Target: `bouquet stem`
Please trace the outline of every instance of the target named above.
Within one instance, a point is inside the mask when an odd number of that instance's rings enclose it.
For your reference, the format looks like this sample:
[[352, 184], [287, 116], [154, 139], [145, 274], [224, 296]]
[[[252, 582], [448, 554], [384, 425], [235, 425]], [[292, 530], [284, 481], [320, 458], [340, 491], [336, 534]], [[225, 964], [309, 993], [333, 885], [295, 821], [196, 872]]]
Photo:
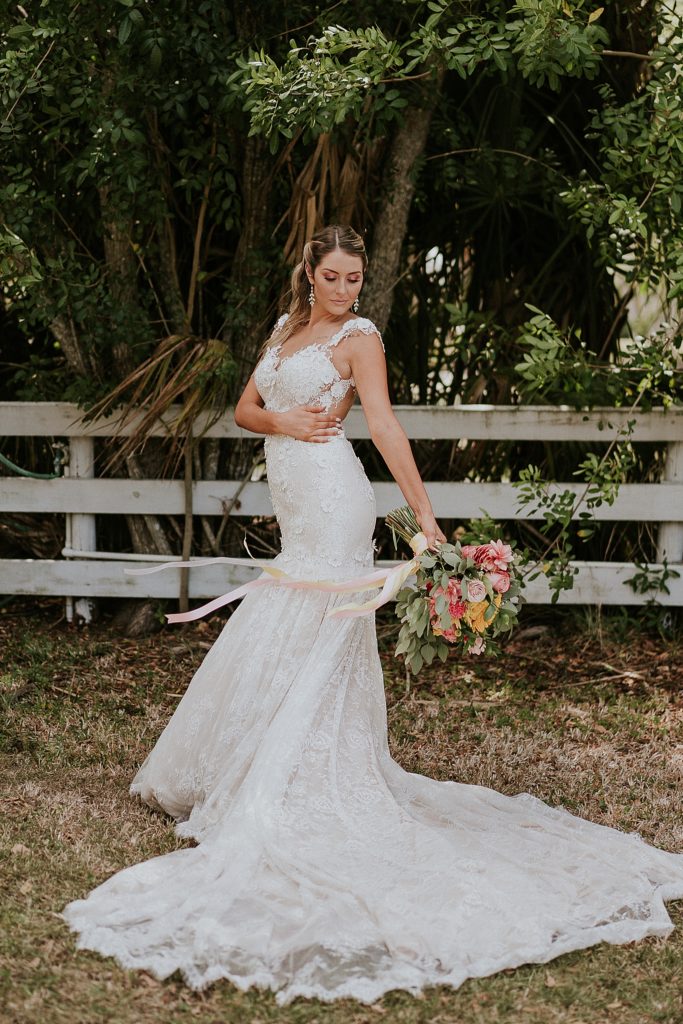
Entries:
[[396, 533], [404, 540], [409, 543], [415, 535], [420, 532], [421, 528], [412, 509], [408, 505], [392, 510], [385, 518], [385, 521], [391, 530], [395, 547], [397, 547], [396, 538]]

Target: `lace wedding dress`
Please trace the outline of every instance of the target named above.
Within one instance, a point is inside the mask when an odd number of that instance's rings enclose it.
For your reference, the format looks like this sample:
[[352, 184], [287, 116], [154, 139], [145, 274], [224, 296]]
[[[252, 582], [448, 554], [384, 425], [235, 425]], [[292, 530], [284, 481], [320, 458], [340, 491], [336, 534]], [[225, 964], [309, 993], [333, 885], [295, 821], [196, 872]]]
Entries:
[[[144, 969], [162, 980], [178, 969], [189, 986], [198, 990], [224, 977], [243, 990], [253, 985], [273, 989], [281, 1006], [298, 996], [371, 1002], [395, 987], [414, 993], [431, 984], [460, 985], [464, 980], [530, 962], [538, 963], [601, 941], [623, 943], [673, 930], [663, 901], [683, 897], [683, 856], [647, 845], [641, 837], [589, 822], [524, 793], [511, 797], [481, 786], [436, 781], [404, 770], [389, 756], [384, 688], [373, 614], [351, 618], [324, 618], [327, 608], [369, 595], [280, 589], [275, 583], [249, 593], [238, 606], [192, 680], [169, 723], [132, 782], [131, 792], [177, 819], [176, 832], [200, 843], [121, 870], [82, 899], [69, 903], [61, 915], [78, 935], [78, 946], [115, 957], [124, 967]], [[349, 441], [342, 434], [327, 443], [310, 443], [279, 435], [265, 437], [268, 482], [283, 541], [275, 563], [298, 578], [352, 578], [373, 566], [374, 492]], [[255, 381], [268, 409], [281, 410], [315, 401], [331, 409], [355, 384], [341, 377], [332, 360], [332, 347], [351, 332], [373, 335], [374, 324], [361, 318], [350, 321], [327, 344], [306, 346], [278, 362], [279, 346], [269, 349], [256, 370]]]

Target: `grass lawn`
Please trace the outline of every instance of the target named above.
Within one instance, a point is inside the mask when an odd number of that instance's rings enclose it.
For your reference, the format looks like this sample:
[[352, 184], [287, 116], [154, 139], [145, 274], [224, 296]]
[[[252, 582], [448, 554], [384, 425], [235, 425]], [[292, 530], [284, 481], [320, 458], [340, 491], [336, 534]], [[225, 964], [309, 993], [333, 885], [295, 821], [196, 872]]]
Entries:
[[[163, 983], [144, 973], [123, 971], [114, 961], [74, 948], [75, 937], [56, 913], [122, 867], [192, 843], [176, 838], [171, 821], [128, 796], [128, 783], [170, 716], [192, 674], [223, 625], [220, 618], [138, 640], [122, 638], [106, 622], [83, 629], [65, 625], [58, 601], [38, 606], [11, 604], [0, 617], [0, 755], [3, 767], [1, 844], [5, 886], [0, 919], [0, 1021], [15, 1024], [176, 1024], [197, 1019], [204, 1024], [291, 1024], [385, 1022], [408, 1024], [680, 1024], [683, 1020], [683, 903], [668, 904], [676, 929], [669, 937], [622, 946], [601, 945], [550, 961], [467, 982], [458, 991], [436, 986], [419, 998], [394, 991], [369, 1008], [348, 999], [329, 1005], [300, 999], [282, 1010], [270, 992], [241, 993], [224, 981], [195, 994], [174, 977]], [[391, 658], [395, 634], [390, 610], [377, 615], [385, 673], [392, 754], [405, 768], [435, 777], [485, 785], [510, 794], [525, 791], [597, 822], [632, 831], [667, 849], [683, 851], [681, 800], [683, 764], [683, 642], [658, 638], [624, 618], [610, 621], [550, 610], [531, 616], [499, 659], [452, 660], [424, 671], [407, 693], [402, 666]]]

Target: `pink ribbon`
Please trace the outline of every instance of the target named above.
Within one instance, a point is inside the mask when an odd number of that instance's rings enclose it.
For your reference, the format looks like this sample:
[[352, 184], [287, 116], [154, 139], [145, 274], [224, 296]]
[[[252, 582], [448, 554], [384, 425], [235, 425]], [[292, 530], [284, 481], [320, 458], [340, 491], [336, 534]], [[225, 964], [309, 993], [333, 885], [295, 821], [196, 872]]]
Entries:
[[[260, 587], [273, 584], [293, 589], [315, 590], [330, 593], [342, 593], [381, 587], [379, 595], [363, 604], [351, 603], [327, 610], [325, 617], [353, 617], [368, 613], [383, 605], [393, 598], [408, 577], [416, 571], [419, 565], [418, 555], [427, 548], [426, 536], [420, 532], [413, 537], [410, 543], [416, 557], [407, 562], [402, 562], [391, 568], [376, 570], [367, 575], [346, 580], [342, 582], [329, 580], [299, 580], [290, 576], [281, 569], [254, 560], [254, 565], [259, 567], [267, 574], [236, 588], [189, 612], [168, 614], [166, 618], [171, 624], [197, 620]], [[140, 575], [151, 574], [173, 568], [195, 567], [219, 564], [244, 565], [242, 558], [225, 557], [168, 562], [152, 567], [134, 570], [124, 570], [127, 575]]]

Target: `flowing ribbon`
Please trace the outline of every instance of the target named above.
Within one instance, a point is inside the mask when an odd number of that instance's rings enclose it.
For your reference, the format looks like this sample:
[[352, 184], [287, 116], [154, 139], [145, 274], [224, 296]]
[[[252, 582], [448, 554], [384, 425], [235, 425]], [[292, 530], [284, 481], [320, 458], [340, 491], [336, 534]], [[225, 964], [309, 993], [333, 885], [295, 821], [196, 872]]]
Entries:
[[[325, 617], [353, 617], [369, 613], [382, 606], [394, 597], [405, 582], [419, 568], [419, 556], [428, 546], [424, 533], [418, 532], [409, 542], [415, 557], [409, 561], [400, 563], [392, 567], [373, 571], [367, 575], [346, 580], [342, 582], [330, 580], [300, 580], [290, 576], [283, 570], [254, 559], [253, 564], [263, 570], [263, 575], [188, 612], [168, 614], [166, 618], [171, 623], [194, 621], [262, 586], [275, 584], [292, 589], [313, 590], [330, 593], [344, 593], [381, 587], [381, 591], [376, 597], [363, 603], [351, 603], [327, 610]], [[127, 575], [146, 575], [173, 568], [197, 567], [220, 564], [244, 565], [243, 558], [225, 557], [168, 562], [152, 567], [134, 570], [123, 570]]]

